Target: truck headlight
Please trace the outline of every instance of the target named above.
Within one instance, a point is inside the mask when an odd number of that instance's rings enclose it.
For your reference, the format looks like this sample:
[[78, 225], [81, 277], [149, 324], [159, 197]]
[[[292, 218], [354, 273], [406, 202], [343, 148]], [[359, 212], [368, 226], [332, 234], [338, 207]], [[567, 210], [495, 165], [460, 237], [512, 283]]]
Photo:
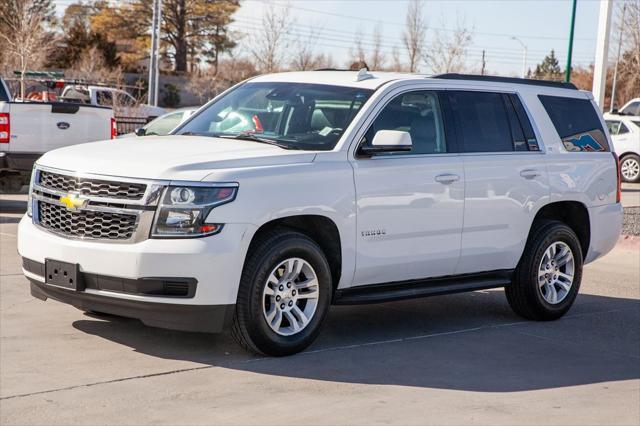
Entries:
[[33, 201], [34, 203], [33, 194], [33, 188], [36, 178], [37, 174], [39, 173], [34, 166], [34, 167], [31, 174], [29, 188], [28, 192], [27, 207], [27, 213], [28, 217], [32, 217], [33, 213]]
[[152, 237], [161, 238], [175, 238], [198, 237], [216, 234], [221, 230], [223, 225], [219, 223], [210, 223], [206, 222], [207, 217], [214, 207], [234, 201], [238, 189], [236, 184], [222, 185], [216, 184], [210, 186], [188, 186], [172, 185], [165, 188], [155, 218], [152, 230]]

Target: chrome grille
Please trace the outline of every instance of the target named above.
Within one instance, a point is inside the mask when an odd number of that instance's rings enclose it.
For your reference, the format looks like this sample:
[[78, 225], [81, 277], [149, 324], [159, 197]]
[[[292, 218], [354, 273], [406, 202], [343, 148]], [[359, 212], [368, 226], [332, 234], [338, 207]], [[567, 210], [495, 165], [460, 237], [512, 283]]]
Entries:
[[146, 188], [146, 184], [82, 178], [44, 171], [41, 170], [38, 184], [43, 187], [67, 193], [74, 193], [86, 196], [90, 196], [115, 199], [130, 200], [139, 200], [143, 198]]
[[90, 210], [70, 211], [64, 207], [56, 204], [52, 204], [41, 200], [38, 203], [38, 217], [40, 226], [71, 237], [114, 240], [126, 240], [131, 239], [136, 229], [137, 221], [137, 215], [124, 214]]

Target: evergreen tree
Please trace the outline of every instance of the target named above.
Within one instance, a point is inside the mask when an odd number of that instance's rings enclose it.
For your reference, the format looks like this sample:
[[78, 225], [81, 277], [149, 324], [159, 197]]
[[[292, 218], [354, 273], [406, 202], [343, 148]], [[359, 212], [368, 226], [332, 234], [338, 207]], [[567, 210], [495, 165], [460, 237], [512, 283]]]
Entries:
[[556, 57], [553, 48], [550, 53], [543, 59], [542, 63], [538, 64], [533, 74], [533, 78], [537, 79], [550, 80], [558, 80], [562, 79], [563, 74], [558, 61]]

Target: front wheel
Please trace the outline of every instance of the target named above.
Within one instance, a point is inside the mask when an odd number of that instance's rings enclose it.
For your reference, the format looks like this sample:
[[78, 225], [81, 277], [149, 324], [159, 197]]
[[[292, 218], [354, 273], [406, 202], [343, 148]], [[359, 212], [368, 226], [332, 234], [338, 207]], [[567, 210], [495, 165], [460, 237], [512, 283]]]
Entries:
[[330, 305], [332, 289], [330, 268], [321, 248], [311, 239], [304, 234], [284, 229], [280, 229], [261, 236], [248, 255], [241, 280], [232, 330], [232, 334], [237, 342], [250, 351], [275, 356], [289, 355], [301, 351], [313, 342], [319, 333], [321, 325]]
[[620, 169], [622, 178], [625, 182], [634, 183], [640, 183], [640, 156], [633, 154], [629, 154], [624, 156], [620, 163], [621, 167]]
[[582, 252], [579, 240], [573, 230], [564, 223], [556, 221], [546, 221], [535, 226], [522, 258], [515, 272], [513, 282], [505, 288], [506, 296], [511, 307], [517, 314], [525, 318], [535, 320], [552, 320], [560, 318], [570, 309], [578, 293], [581, 281], [583, 262]]

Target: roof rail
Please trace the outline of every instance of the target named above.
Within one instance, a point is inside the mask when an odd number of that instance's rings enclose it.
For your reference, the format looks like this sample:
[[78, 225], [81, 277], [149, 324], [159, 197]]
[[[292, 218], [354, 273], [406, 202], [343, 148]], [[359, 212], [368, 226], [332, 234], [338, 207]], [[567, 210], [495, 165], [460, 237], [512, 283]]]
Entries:
[[431, 78], [442, 79], [475, 81], [485, 81], [505, 83], [519, 84], [541, 86], [578, 90], [578, 88], [572, 83], [530, 79], [510, 77], [491, 76], [450, 73], [443, 74], [435, 75]]

